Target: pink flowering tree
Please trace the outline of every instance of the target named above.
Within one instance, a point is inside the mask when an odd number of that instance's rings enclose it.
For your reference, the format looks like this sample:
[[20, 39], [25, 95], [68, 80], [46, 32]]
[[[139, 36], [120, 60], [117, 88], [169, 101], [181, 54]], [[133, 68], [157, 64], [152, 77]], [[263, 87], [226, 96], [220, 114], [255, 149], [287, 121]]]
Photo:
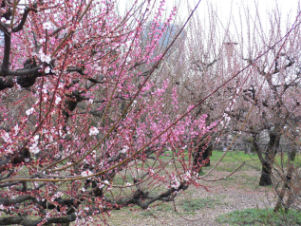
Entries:
[[[92, 1], [84, 0], [62, 1], [50, 1], [30, 0], [24, 1], [0, 0], [0, 29], [2, 33], [0, 52], [1, 56], [0, 81], [0, 135], [0, 207], [1, 213], [0, 224], [38, 225], [55, 223], [66, 224], [73, 221], [93, 221], [92, 216], [106, 217], [104, 213], [130, 205], [137, 205], [144, 209], [156, 201], [171, 201], [181, 191], [187, 189], [190, 184], [198, 185], [193, 168], [192, 154], [196, 141], [212, 131], [214, 125], [206, 125], [206, 115], [190, 116], [196, 106], [191, 106], [183, 113], [179, 114], [180, 104], [177, 91], [167, 75], [159, 84], [152, 77], [173, 42], [159, 53], [155, 51], [165, 31], [171, 23], [176, 13], [176, 9], [170, 10], [168, 18], [162, 17], [166, 1], [135, 1], [130, 9], [122, 16], [116, 13], [114, 1]], [[141, 43], [144, 24], [150, 21], [152, 25], [148, 32], [151, 38], [142, 47]], [[160, 77], [160, 73], [156, 72], [156, 77]]]

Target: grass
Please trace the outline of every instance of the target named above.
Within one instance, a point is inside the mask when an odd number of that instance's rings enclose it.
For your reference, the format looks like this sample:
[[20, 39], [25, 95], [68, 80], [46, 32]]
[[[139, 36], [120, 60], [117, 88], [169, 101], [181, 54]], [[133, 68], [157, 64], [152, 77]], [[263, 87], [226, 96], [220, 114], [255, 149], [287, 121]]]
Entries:
[[[250, 153], [246, 154], [244, 151], [240, 151], [236, 150], [238, 151], [231, 151], [227, 152], [227, 153], [222, 161], [222, 164], [221, 164], [217, 167], [217, 171], [221, 171], [230, 172], [242, 162], [246, 162], [245, 167], [244, 165], [243, 170], [254, 169], [259, 170], [257, 171], [261, 170], [261, 164], [256, 153]], [[275, 160], [275, 165], [280, 166], [283, 164], [284, 167], [286, 167], [287, 159], [287, 155], [285, 152], [282, 156], [281, 153], [278, 153]], [[212, 153], [212, 156], [210, 156], [211, 166], [212, 166], [221, 158], [224, 153], [223, 151], [214, 150]], [[172, 155], [172, 151], [166, 151], [160, 158], [161, 160], [170, 161]], [[297, 153], [294, 163], [295, 167], [301, 167], [301, 154]], [[185, 159], [188, 160], [188, 156], [186, 154]]]
[[[257, 155], [253, 153], [247, 154], [245, 152], [241, 151], [229, 151], [226, 155], [224, 159], [223, 158], [223, 162], [243, 161], [258, 161]], [[224, 153], [223, 151], [213, 151], [213, 153], [210, 159], [213, 161], [215, 161], [219, 160]]]
[[208, 197], [205, 198], [203, 198], [189, 199], [191, 200], [187, 199], [182, 200], [179, 204], [179, 206], [183, 211], [186, 214], [195, 214], [196, 211], [206, 208], [210, 208], [212, 209], [216, 207], [216, 205], [218, 205], [222, 203], [217, 199], [215, 199]]
[[[218, 171], [224, 171], [228, 172], [232, 171], [235, 167], [244, 161], [246, 162], [246, 164], [243, 169], [248, 169], [252, 168], [254, 169], [261, 170], [261, 164], [257, 156], [257, 154], [253, 153], [249, 153], [247, 154], [242, 151], [229, 151], [224, 158], [220, 166], [216, 167]], [[275, 159], [275, 163], [277, 166], [281, 166], [281, 162], [283, 162], [283, 166], [286, 167], [287, 161], [287, 155], [285, 152], [282, 156], [279, 152]], [[210, 158], [211, 164], [212, 166], [221, 158], [224, 153], [225, 152], [219, 151], [213, 151], [212, 155]], [[294, 164], [296, 168], [300, 168], [301, 166], [301, 154], [297, 152]]]
[[[280, 155], [282, 154], [280, 152], [276, 157], [275, 163], [277, 166], [281, 166], [283, 164], [285, 166], [286, 166], [288, 161], [288, 157], [287, 154]], [[295, 157], [295, 159], [293, 163], [296, 168], [300, 168], [301, 166], [301, 154], [299, 153], [297, 153]]]
[[[229, 151], [224, 157], [223, 159], [216, 168], [217, 173], [218, 172], [224, 172], [228, 174], [233, 171], [241, 164], [245, 161], [245, 165], [239, 170], [242, 171], [255, 171], [253, 170], [260, 171], [261, 169], [261, 165], [259, 160], [256, 154], [246, 154], [242, 151]], [[213, 151], [212, 155], [210, 158], [210, 163], [211, 163], [209, 167], [204, 167], [202, 171], [206, 172], [216, 165], [216, 164], [220, 159], [224, 153], [225, 152], [219, 151]], [[231, 177], [230, 176], [229, 181], [231, 180], [232, 181]]]
[[174, 210], [174, 209], [171, 204], [172, 203], [162, 203], [156, 206], [153, 206], [153, 207], [146, 211], [143, 211], [139, 214], [142, 216], [150, 217], [154, 216], [158, 216], [159, 212], [161, 215], [162, 213], [173, 212]]
[[251, 209], [239, 210], [235, 211], [225, 214], [219, 216], [216, 220], [218, 223], [230, 225], [267, 225], [280, 226], [287, 225], [294, 226], [301, 225], [301, 212], [294, 210], [290, 210], [286, 215], [284, 212], [274, 213], [272, 209], [262, 209], [254, 208], [256, 209]]
[[205, 198], [187, 198], [183, 199], [176, 204], [176, 207], [179, 212], [176, 213], [172, 203], [162, 203], [158, 205], [153, 206], [146, 211], [142, 211], [141, 210], [140, 215], [144, 217], [149, 217], [162, 215], [163, 216], [167, 213], [172, 214], [189, 215], [193, 215], [198, 211], [205, 208], [214, 209], [217, 205], [221, 205], [222, 204], [220, 200], [215, 198], [207, 197]]

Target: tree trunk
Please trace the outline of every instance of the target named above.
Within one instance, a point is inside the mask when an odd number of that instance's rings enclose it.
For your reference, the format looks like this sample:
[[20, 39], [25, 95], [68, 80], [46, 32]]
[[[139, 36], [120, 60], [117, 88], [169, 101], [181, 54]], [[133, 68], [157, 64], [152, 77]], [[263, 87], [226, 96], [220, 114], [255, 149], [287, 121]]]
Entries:
[[266, 162], [262, 164], [262, 168], [261, 175], [259, 183], [260, 186], [267, 186], [272, 185], [272, 164], [268, 162]]
[[280, 138], [281, 134], [278, 130], [274, 131], [276, 130], [269, 132], [270, 139], [268, 145], [265, 155], [265, 158], [263, 162], [262, 160], [262, 170], [260, 179], [259, 184], [261, 186], [268, 186], [273, 184], [272, 179], [272, 171], [275, 158], [277, 152], [279, 148], [280, 142]]
[[[295, 159], [296, 153], [297, 151], [295, 150], [288, 153], [288, 160], [287, 173], [285, 178], [284, 179], [283, 185], [281, 190], [278, 195], [278, 200], [274, 208], [274, 212], [278, 212], [280, 208], [284, 206], [285, 208], [285, 212], [287, 213], [291, 205], [294, 201], [294, 197], [295, 197], [294, 191], [292, 187], [292, 180], [294, 169], [294, 165], [293, 163]], [[284, 198], [284, 197], [287, 192], [287, 200], [285, 203]]]

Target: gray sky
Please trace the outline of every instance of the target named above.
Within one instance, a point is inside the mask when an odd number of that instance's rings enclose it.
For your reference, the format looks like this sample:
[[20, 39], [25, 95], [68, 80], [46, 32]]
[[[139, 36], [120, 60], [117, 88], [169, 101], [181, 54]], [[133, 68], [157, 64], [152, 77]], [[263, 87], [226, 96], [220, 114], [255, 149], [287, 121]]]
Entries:
[[[239, 11], [243, 10], [244, 7], [249, 9], [250, 14], [254, 16], [256, 11], [255, 5], [256, 5], [260, 15], [265, 24], [267, 23], [269, 18], [269, 13], [274, 9], [278, 7], [279, 10], [283, 16], [290, 15], [290, 21], [294, 20], [298, 6], [301, 0], [202, 0], [197, 12], [199, 17], [206, 16], [208, 12], [208, 6], [211, 5], [215, 9], [220, 20], [227, 22], [231, 14], [233, 21], [238, 20]], [[166, 6], [167, 10], [171, 10], [173, 6], [177, 5], [178, 11], [178, 17], [183, 21], [189, 14], [189, 9], [193, 8], [198, 0], [166, 0]], [[118, 5], [121, 10], [132, 5], [133, 0], [118, 0]], [[282, 21], [285, 23], [286, 19]]]
[[[206, 9], [206, 4], [212, 4], [213, 7], [217, 9], [218, 13], [222, 16], [226, 16], [230, 14], [231, 10], [234, 13], [238, 11], [243, 5], [249, 6], [251, 10], [255, 10], [254, 5], [257, 4], [260, 11], [260, 13], [264, 13], [268, 12], [277, 5], [279, 6], [279, 10], [285, 14], [289, 12], [295, 12], [297, 8], [299, 0], [243, 0], [202, 0], [198, 11], [201, 12]], [[198, 0], [167, 0], [168, 4], [175, 4], [180, 3], [180, 13], [184, 15], [187, 14], [184, 9], [187, 8], [187, 1], [189, 6], [193, 6]]]

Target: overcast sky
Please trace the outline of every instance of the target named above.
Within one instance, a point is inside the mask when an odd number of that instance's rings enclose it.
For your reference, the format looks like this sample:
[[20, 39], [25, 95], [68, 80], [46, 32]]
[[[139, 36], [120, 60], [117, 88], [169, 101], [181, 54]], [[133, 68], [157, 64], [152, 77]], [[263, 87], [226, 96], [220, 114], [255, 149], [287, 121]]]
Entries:
[[[263, 22], [263, 24], [268, 23], [269, 13], [278, 6], [279, 10], [283, 16], [283, 25], [284, 27], [287, 21], [286, 16], [289, 15], [289, 23], [292, 23], [295, 18], [297, 9], [301, 1], [301, 0], [202, 0], [197, 12], [196, 16], [200, 18], [206, 17], [208, 10], [208, 6], [210, 5], [216, 10], [216, 14], [221, 22], [227, 23], [230, 17], [234, 21], [238, 21], [238, 15], [244, 8], [248, 8], [251, 15], [255, 16], [256, 9], [254, 4], [256, 4]], [[166, 7], [167, 11], [171, 10], [173, 6], [177, 6], [178, 10], [178, 19], [183, 22], [187, 17], [192, 8], [193, 8], [198, 0], [166, 0]], [[131, 7], [134, 0], [116, 0], [119, 8], [121, 12], [127, 8]], [[156, 0], [159, 2], [162, 0]]]
[[[218, 23], [221, 35], [225, 31], [229, 21], [231, 18], [230, 27], [231, 41], [239, 42], [241, 34], [239, 30], [241, 29], [243, 34], [246, 34], [246, 26], [245, 21], [242, 22], [242, 26], [240, 28], [240, 19], [239, 15], [241, 15], [242, 20], [246, 19], [245, 14], [246, 12], [250, 13], [251, 21], [254, 20], [254, 24], [249, 26], [258, 26], [258, 20], [256, 17], [256, 10], [257, 10], [263, 30], [267, 31], [271, 29], [271, 25], [269, 22], [272, 13], [277, 9], [281, 15], [281, 26], [282, 34], [286, 33], [287, 28], [291, 26], [296, 17], [298, 7], [300, 10], [300, 4], [301, 0], [202, 0], [194, 17], [203, 23], [203, 29], [208, 23], [208, 7], [212, 7], [215, 12], [216, 17], [214, 19], [220, 22]], [[186, 20], [189, 14], [199, 0], [165, 0], [166, 3], [167, 15], [168, 16], [171, 9], [176, 5], [178, 9], [177, 19], [175, 23], [180, 25]], [[119, 0], [118, 6], [122, 9], [132, 6], [132, 0]], [[161, 0], [157, 0], [158, 4]], [[238, 29], [236, 31], [234, 26]]]
[[[208, 3], [213, 5], [212, 6], [217, 9], [218, 13], [222, 16], [226, 16], [230, 14], [231, 10], [234, 13], [238, 11], [241, 7], [245, 6], [249, 6], [251, 10], [255, 10], [254, 5], [257, 4], [259, 9], [261, 13], [266, 13], [270, 11], [270, 10], [278, 5], [280, 11], [281, 11], [285, 14], [291, 12], [295, 13], [298, 5], [299, 0], [243, 0], [202, 0], [198, 11], [201, 12], [207, 8]], [[186, 9], [187, 7], [187, 2], [192, 7], [198, 0], [167, 0], [168, 4], [180, 4], [180, 12], [183, 16], [187, 15]]]
[[[230, 16], [234, 20], [238, 20], [238, 15], [244, 8], [248, 8], [251, 15], [255, 15], [256, 9], [255, 4], [263, 21], [267, 22], [270, 14], [277, 6], [284, 18], [288, 15], [291, 22], [295, 19], [296, 13], [300, 0], [202, 0], [199, 7], [197, 12], [197, 16], [201, 17], [207, 14], [208, 10], [208, 6], [211, 5], [215, 9], [220, 20], [227, 22]], [[189, 11], [193, 8], [198, 0], [166, 0], [166, 6], [167, 10], [173, 9], [171, 8], [176, 5], [178, 9], [178, 17], [183, 21], [189, 15]], [[119, 0], [118, 4], [121, 9], [123, 9], [126, 7], [131, 7], [133, 0]], [[284, 23], [286, 19], [282, 21]]]

